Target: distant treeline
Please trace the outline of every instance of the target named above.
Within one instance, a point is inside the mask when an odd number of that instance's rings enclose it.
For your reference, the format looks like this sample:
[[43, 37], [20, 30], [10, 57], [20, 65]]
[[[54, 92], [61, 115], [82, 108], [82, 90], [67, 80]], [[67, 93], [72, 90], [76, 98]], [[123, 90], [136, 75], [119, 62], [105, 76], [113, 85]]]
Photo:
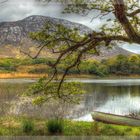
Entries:
[[[119, 55], [117, 56], [109, 59], [105, 59], [101, 61], [99, 61], [91, 59], [83, 61], [79, 66], [79, 68], [76, 67], [70, 70], [69, 73], [70, 74], [92, 74], [100, 76], [106, 76], [111, 74], [118, 75], [123, 75], [140, 74], [140, 55], [133, 55], [129, 56]], [[22, 72], [24, 68], [24, 72], [33, 73], [51, 73], [52, 71], [52, 69], [46, 65], [49, 63], [51, 63], [56, 60], [49, 58], [45, 58], [29, 59], [25, 59], [7, 58], [3, 58], [1, 59], [0, 60], [0, 72]], [[64, 73], [65, 69], [65, 63], [62, 62], [58, 67], [58, 72], [60, 73]]]
[[[127, 75], [136, 74], [140, 74], [140, 55], [134, 55], [128, 56], [122, 55], [118, 55], [118, 56], [104, 60], [100, 61], [101, 62], [97, 61], [90, 60], [83, 62], [83, 64], [81, 66], [81, 72], [85, 73], [87, 72], [89, 74], [96, 74], [94, 75], [104, 76], [112, 74], [115, 75]], [[85, 70], [84, 68], [85, 66]]]

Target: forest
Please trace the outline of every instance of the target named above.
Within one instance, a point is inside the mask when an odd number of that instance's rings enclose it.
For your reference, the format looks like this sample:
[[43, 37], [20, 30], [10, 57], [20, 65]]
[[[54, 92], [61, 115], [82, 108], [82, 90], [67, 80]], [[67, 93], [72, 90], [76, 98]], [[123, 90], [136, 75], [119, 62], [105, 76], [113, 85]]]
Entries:
[[[127, 76], [136, 75], [140, 75], [140, 55], [135, 55], [137, 54], [128, 56], [123, 55], [119, 55], [111, 58], [100, 60], [91, 59], [83, 60], [79, 66], [79, 68], [74, 68], [70, 70], [68, 74], [72, 75], [73, 74], [78, 74], [93, 75], [101, 77], [112, 75], [113, 76], [118, 75]], [[52, 72], [51, 68], [48, 66], [46, 65], [49, 64], [51, 62], [55, 62], [55, 59], [53, 58], [43, 58], [31, 59], [27, 58], [23, 59], [9, 58], [4, 58], [0, 60], [0, 72], [3, 73], [19, 72], [20, 73], [24, 72], [25, 73], [39, 74], [44, 73], [48, 73], [48, 74]], [[58, 67], [58, 73], [60, 74], [64, 73], [66, 65], [66, 63], [62, 61], [60, 65]]]

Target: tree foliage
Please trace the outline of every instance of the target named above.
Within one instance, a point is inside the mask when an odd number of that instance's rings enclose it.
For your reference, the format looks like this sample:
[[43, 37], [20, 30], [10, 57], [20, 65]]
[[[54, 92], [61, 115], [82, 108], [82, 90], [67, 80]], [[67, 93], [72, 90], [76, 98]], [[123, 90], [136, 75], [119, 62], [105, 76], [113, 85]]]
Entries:
[[39, 81], [31, 86], [24, 94], [30, 96], [34, 98], [33, 101], [34, 104], [39, 105], [44, 104], [42, 103], [48, 102], [52, 100], [54, 100], [58, 101], [60, 98], [63, 102], [72, 103], [78, 103], [81, 97], [80, 95], [84, 93], [84, 90], [82, 90], [82, 84], [78, 82], [67, 82], [63, 83], [63, 84], [58, 95], [57, 89], [58, 90], [59, 83], [58, 81], [54, 81], [52, 82], [46, 83], [46, 77], [39, 79]]
[[[31, 35], [34, 40], [40, 42], [40, 49], [38, 53], [34, 58], [38, 56], [45, 46], [58, 56], [56, 62], [48, 64], [54, 69], [54, 73], [48, 82], [52, 81], [53, 79], [57, 77], [57, 69], [62, 60], [66, 62], [65, 71], [63, 75], [60, 79], [57, 91], [58, 95], [60, 94], [60, 91], [64, 81], [65, 77], [72, 68], [77, 67], [78, 70], [80, 65], [81, 61], [89, 52], [93, 52], [93, 54], [98, 54], [99, 56], [99, 51], [101, 46], [105, 46], [110, 48], [113, 45], [117, 45], [121, 43], [135, 43], [140, 44], [140, 36], [139, 29], [140, 31], [139, 25], [140, 21], [139, 17], [140, 9], [139, 0], [67, 0], [57, 0], [57, 2], [61, 2], [65, 8], [63, 13], [75, 13], [79, 14], [86, 15], [93, 10], [93, 20], [98, 17], [99, 19], [105, 18], [106, 20], [105, 24], [101, 27], [99, 32], [94, 31], [90, 33], [84, 35], [80, 35], [76, 29], [69, 29], [61, 25], [54, 25], [51, 23], [47, 24], [45, 28], [40, 32]], [[123, 67], [126, 66], [122, 65], [125, 58], [117, 58], [120, 60], [116, 61]], [[46, 2], [50, 2], [52, 0], [46, 0]], [[94, 12], [96, 11], [96, 17]]]

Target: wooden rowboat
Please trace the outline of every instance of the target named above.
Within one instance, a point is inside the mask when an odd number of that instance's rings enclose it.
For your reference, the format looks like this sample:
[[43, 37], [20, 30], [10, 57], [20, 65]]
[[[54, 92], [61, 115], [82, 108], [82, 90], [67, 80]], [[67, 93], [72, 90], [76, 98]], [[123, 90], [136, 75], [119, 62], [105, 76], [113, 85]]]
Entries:
[[93, 120], [106, 123], [111, 124], [123, 125], [132, 126], [140, 126], [140, 119], [130, 117], [118, 115], [111, 114], [100, 112], [95, 112], [97, 111], [93, 112], [92, 116]]

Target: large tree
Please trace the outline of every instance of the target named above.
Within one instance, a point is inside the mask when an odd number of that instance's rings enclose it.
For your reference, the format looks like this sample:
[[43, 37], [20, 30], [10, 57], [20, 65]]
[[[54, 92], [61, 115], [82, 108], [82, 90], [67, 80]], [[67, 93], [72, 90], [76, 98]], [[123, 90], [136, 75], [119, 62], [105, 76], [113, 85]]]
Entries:
[[[61, 78], [59, 86], [57, 91], [59, 96], [60, 89], [63, 83], [66, 75], [68, 74], [69, 70], [75, 67], [79, 68], [78, 67], [84, 55], [92, 51], [95, 54], [99, 54], [100, 47], [103, 46], [109, 47], [112, 45], [117, 45], [121, 43], [135, 43], [140, 44], [140, 32], [139, 34], [140, 28], [139, 29], [140, 20], [139, 15], [140, 11], [139, 0], [56, 0], [64, 5], [65, 9], [62, 13], [76, 13], [86, 15], [92, 11], [93, 15], [92, 21], [94, 24], [94, 18], [101, 18], [106, 17], [106, 23], [101, 27], [99, 32], [94, 31], [91, 33], [83, 35], [79, 35], [78, 31], [69, 29], [60, 25], [53, 27], [55, 25], [47, 24], [43, 31], [39, 32], [35, 34], [32, 34], [32, 38], [38, 41], [42, 44], [39, 47], [40, 49], [38, 53], [35, 57], [36, 58], [45, 46], [49, 49], [54, 53], [58, 54], [57, 61], [48, 64], [54, 69], [54, 73], [49, 82], [57, 75], [57, 67], [62, 61], [66, 62], [65, 72]], [[45, 1], [49, 2], [52, 0], [47, 0]], [[95, 14], [93, 14], [96, 13], [96, 17]]]

